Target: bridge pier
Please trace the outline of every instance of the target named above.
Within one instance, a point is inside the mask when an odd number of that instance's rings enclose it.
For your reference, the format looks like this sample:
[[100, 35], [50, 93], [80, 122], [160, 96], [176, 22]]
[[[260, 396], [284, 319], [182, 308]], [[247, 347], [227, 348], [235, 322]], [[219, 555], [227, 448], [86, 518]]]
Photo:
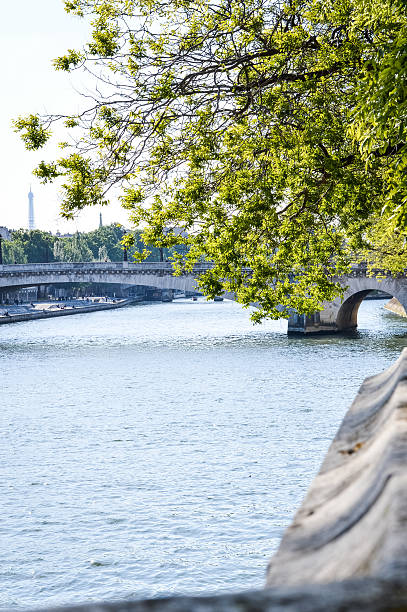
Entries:
[[325, 310], [321, 312], [316, 312], [308, 316], [303, 314], [293, 313], [288, 320], [288, 327], [287, 331], [288, 335], [304, 335], [327, 334], [337, 333], [337, 332], [342, 331], [338, 326], [335, 320], [330, 320]]
[[288, 335], [297, 335], [330, 334], [355, 330], [358, 325], [358, 312], [363, 299], [374, 290], [383, 290], [392, 295], [398, 295], [402, 305], [407, 304], [407, 293], [404, 289], [407, 279], [388, 279], [380, 284], [376, 279], [363, 276], [348, 277], [347, 281], [348, 285], [342, 299], [338, 297], [334, 301], [322, 303], [323, 310], [307, 316], [293, 312], [288, 321]]

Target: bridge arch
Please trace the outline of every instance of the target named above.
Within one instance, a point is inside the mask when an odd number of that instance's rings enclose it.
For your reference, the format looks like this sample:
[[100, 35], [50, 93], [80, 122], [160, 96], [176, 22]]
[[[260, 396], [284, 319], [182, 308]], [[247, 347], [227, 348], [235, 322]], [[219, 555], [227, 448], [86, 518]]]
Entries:
[[[196, 279], [203, 273], [212, 267], [210, 263], [198, 263], [191, 272], [186, 272], [178, 276], [174, 276], [171, 263], [161, 262], [138, 263], [122, 262], [82, 262], [76, 263], [54, 262], [45, 264], [20, 264], [0, 265], [0, 289], [45, 285], [73, 283], [85, 283], [134, 285], [143, 286], [166, 290], [170, 289], [188, 292], [199, 291]], [[235, 300], [235, 294], [226, 292], [222, 296], [231, 300]]]
[[358, 313], [360, 305], [369, 293], [376, 290], [387, 293], [391, 297], [396, 298], [407, 312], [407, 280], [403, 277], [398, 278], [388, 277], [382, 279], [359, 274], [351, 276], [348, 280], [346, 290], [343, 299], [339, 303], [336, 310], [335, 325], [338, 331], [353, 329], [357, 328], [358, 320]]
[[407, 279], [404, 275], [397, 277], [388, 276], [383, 278], [370, 277], [366, 275], [366, 270], [354, 268], [349, 275], [335, 278], [345, 289], [343, 297], [339, 297], [332, 301], [323, 303], [323, 310], [319, 311], [319, 316], [304, 317], [293, 313], [288, 322], [288, 334], [307, 334], [332, 333], [355, 329], [358, 323], [358, 313], [361, 302], [372, 291], [382, 291], [397, 299], [407, 312]]
[[337, 330], [344, 330], [355, 329], [358, 324], [358, 313], [360, 305], [366, 296], [370, 294], [372, 290], [369, 289], [356, 292], [342, 302], [337, 314], [336, 321]]
[[[161, 289], [176, 289], [190, 291], [196, 290], [195, 274], [186, 274], [179, 276], [173, 276], [171, 264], [162, 263], [142, 264], [127, 264], [110, 262], [106, 263], [90, 263], [17, 264], [0, 266], [0, 288], [8, 288], [69, 283], [87, 283], [136, 285], [154, 287]], [[202, 272], [201, 266], [196, 275]]]

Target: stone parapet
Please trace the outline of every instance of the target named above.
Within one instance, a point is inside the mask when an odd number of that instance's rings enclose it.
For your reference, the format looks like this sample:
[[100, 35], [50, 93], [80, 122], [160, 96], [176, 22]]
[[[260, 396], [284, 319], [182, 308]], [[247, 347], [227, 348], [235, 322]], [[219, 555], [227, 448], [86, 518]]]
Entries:
[[41, 609], [36, 612], [361, 612], [405, 612], [407, 608], [407, 590], [404, 583], [366, 579], [340, 582], [324, 585], [306, 585], [290, 588], [275, 588], [252, 592], [201, 597], [176, 597], [135, 601], [109, 602], [60, 608]]
[[366, 379], [344, 419], [319, 472], [293, 522], [284, 535], [280, 548], [270, 563], [267, 580], [267, 586], [324, 583], [358, 577], [373, 577], [379, 580], [393, 580], [407, 583], [407, 349], [404, 349], [396, 363], [383, 373]]

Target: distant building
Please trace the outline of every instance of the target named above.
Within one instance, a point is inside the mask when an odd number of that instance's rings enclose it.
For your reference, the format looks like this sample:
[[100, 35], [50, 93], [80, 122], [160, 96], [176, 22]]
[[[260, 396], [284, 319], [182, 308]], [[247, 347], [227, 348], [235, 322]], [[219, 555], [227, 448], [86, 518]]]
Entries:
[[30, 185], [30, 190], [28, 194], [29, 205], [28, 210], [28, 228], [29, 230], [33, 230], [35, 229], [34, 210], [34, 196], [31, 190], [31, 186]]
[[74, 235], [70, 233], [61, 234], [61, 233], [58, 229], [55, 234], [56, 237], [61, 238], [71, 237]]
[[4, 240], [11, 240], [11, 231], [7, 228], [4, 226], [0, 226], [0, 237]]
[[99, 226], [100, 228], [103, 227], [102, 217], [102, 213], [100, 211], [99, 220]]

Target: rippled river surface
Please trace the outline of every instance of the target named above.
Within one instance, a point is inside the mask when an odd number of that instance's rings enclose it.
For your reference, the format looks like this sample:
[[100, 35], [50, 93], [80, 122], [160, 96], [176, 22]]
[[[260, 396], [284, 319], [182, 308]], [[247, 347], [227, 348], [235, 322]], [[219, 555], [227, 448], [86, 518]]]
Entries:
[[211, 303], [201, 299], [196, 302], [181, 300], [168, 304], [140, 305], [118, 310], [3, 326], [0, 330], [1, 411], [0, 416], [0, 608], [40, 607], [106, 599], [156, 597], [170, 594], [235, 591], [262, 587], [267, 562], [305, 493], [346, 410], [364, 378], [384, 369], [396, 359], [407, 340], [407, 321], [383, 311], [384, 301], [364, 301], [359, 316], [359, 332], [348, 336], [301, 338], [288, 338], [285, 333], [286, 323], [272, 322], [253, 327], [248, 312], [231, 302]]

